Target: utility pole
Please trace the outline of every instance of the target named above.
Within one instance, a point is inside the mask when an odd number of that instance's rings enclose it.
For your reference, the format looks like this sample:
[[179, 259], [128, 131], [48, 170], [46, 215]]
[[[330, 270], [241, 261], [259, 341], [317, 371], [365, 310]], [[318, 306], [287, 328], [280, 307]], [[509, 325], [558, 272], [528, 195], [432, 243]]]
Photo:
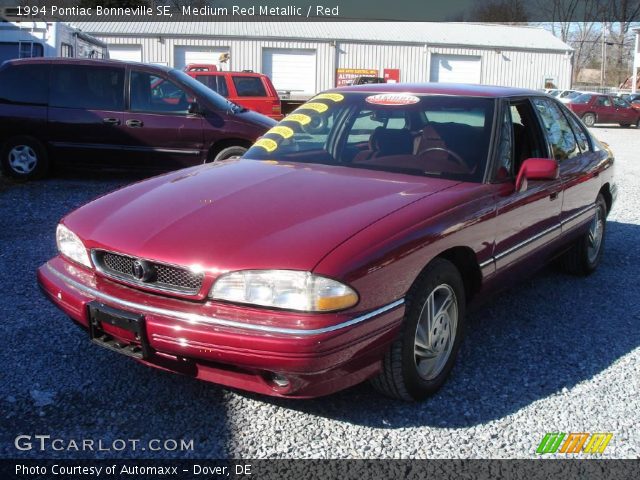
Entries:
[[606, 22], [603, 22], [602, 27], [601, 37], [602, 41], [601, 48], [601, 60], [600, 85], [603, 88], [605, 84], [606, 70], [606, 43], [607, 29]]
[[637, 88], [638, 72], [638, 68], [640, 68], [640, 28], [634, 30], [635, 32], [635, 42], [634, 57], [633, 66], [632, 79], [631, 92], [636, 94]]

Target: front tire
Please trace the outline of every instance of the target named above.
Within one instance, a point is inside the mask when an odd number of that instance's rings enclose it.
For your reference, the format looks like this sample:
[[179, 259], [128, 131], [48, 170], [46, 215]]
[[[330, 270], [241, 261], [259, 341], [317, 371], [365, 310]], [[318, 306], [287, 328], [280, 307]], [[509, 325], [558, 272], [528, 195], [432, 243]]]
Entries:
[[387, 396], [408, 401], [421, 401], [439, 390], [451, 372], [464, 333], [465, 293], [462, 278], [457, 268], [448, 260], [437, 258], [425, 270], [407, 296], [406, 311], [402, 330], [383, 359], [383, 368], [379, 375], [372, 380], [372, 384], [378, 391]]
[[241, 157], [247, 150], [247, 148], [240, 146], [231, 146], [224, 149], [217, 153], [213, 159], [213, 162], [217, 162], [228, 159], [236, 157]]
[[591, 113], [586, 113], [582, 118], [583, 123], [588, 127], [592, 127], [594, 126], [596, 122], [596, 118], [595, 114]]
[[571, 274], [583, 276], [589, 275], [595, 271], [601, 260], [604, 248], [606, 228], [606, 221], [607, 209], [605, 199], [600, 193], [596, 200], [596, 211], [587, 231], [584, 235], [577, 240], [570, 250], [566, 252], [562, 258], [562, 266], [564, 271]]
[[40, 142], [31, 137], [25, 136], [10, 138], [4, 145], [0, 154], [1, 158], [0, 163], [4, 174], [13, 179], [19, 181], [24, 181], [42, 178], [46, 175], [49, 169], [49, 163], [47, 153], [45, 149]]

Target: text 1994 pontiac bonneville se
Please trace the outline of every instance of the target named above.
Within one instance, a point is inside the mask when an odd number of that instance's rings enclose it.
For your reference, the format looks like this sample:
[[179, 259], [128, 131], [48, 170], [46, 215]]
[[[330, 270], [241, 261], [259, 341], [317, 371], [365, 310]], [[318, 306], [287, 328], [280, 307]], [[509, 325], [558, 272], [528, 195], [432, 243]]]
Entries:
[[88, 331], [93, 341], [150, 365], [222, 384], [265, 394], [301, 398], [327, 394], [369, 379], [383, 394], [419, 401], [438, 389], [451, 371], [462, 338], [467, 305], [559, 256], [569, 271], [587, 275], [599, 265], [603, 249], [606, 217], [616, 196], [612, 154], [594, 139], [574, 115], [553, 98], [533, 91], [496, 87], [392, 84], [347, 87], [318, 95], [260, 138], [243, 158], [178, 171], [137, 183], [98, 199], [66, 216], [56, 230], [59, 255], [38, 269], [38, 280], [49, 298]]

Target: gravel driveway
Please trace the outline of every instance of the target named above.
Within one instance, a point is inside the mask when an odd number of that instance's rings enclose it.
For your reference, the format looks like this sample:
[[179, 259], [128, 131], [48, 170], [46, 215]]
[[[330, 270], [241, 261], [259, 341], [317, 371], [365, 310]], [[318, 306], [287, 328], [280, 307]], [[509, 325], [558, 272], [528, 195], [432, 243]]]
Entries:
[[144, 367], [126, 358], [91, 345], [85, 334], [41, 296], [35, 281], [35, 269], [55, 253], [54, 230], [59, 217], [90, 199], [134, 180], [114, 177], [99, 181], [87, 176], [68, 176], [16, 186], [0, 182], [0, 275], [1, 281], [0, 368], [0, 457], [92, 457], [73, 451], [15, 451], [14, 438], [18, 435], [48, 434], [61, 439], [99, 439], [108, 445], [115, 439], [193, 439], [192, 451], [104, 451], [98, 457], [198, 458], [259, 457], [345, 458], [349, 457], [432, 458], [535, 457], [535, 449], [546, 432], [613, 432], [605, 457], [640, 457], [640, 249], [640, 130], [602, 127], [593, 130], [600, 139], [609, 143], [617, 156], [618, 201], [609, 218], [605, 257], [597, 273], [586, 279], [573, 278], [548, 269], [498, 297], [470, 315], [470, 328], [452, 377], [439, 394], [422, 404], [407, 404], [380, 397], [366, 384], [320, 400], [294, 401], [275, 400], [226, 390], [213, 385]]

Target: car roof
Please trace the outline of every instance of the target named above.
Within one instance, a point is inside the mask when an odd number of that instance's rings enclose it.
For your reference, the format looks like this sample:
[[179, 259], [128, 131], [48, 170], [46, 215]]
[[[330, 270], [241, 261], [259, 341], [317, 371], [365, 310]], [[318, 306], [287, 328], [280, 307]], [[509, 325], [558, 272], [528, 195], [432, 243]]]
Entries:
[[6, 61], [5, 64], [36, 64], [89, 65], [117, 66], [132, 65], [148, 68], [154, 68], [166, 71], [174, 70], [173, 68], [161, 65], [145, 64], [146, 63], [106, 59], [69, 58], [63, 57], [34, 57], [36, 58], [14, 59]]
[[426, 94], [455, 95], [498, 98], [516, 96], [540, 96], [545, 94], [534, 90], [510, 87], [481, 85], [437, 83], [387, 83], [385, 84], [380, 84], [354, 85], [331, 90], [333, 91], [370, 93], [403, 93]]
[[233, 75], [237, 75], [257, 77], [266, 77], [266, 75], [261, 73], [256, 72], [234, 71], [223, 71], [217, 70], [219, 71], [188, 71], [184, 73], [190, 74], [207, 75], [212, 76]]

